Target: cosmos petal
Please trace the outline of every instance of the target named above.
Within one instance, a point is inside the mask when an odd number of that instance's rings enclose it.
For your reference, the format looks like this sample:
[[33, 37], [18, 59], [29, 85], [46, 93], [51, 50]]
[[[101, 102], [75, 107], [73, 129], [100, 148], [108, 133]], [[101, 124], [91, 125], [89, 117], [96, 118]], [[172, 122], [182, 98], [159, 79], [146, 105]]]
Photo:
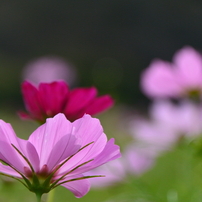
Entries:
[[21, 178], [21, 175], [8, 166], [4, 165], [1, 163], [0, 164], [0, 173], [9, 175], [14, 177]]
[[[82, 140], [82, 147], [85, 147], [82, 151], [78, 152], [75, 156], [70, 159], [67, 164], [64, 165], [60, 170], [60, 172], [65, 172], [65, 170], [69, 170], [78, 165], [95, 158], [104, 149], [107, 142], [107, 138], [105, 134], [103, 133], [103, 129], [100, 124], [99, 120], [94, 118], [92, 119], [90, 115], [85, 115], [80, 119], [79, 119], [73, 123], [74, 129], [73, 131], [76, 136]], [[90, 145], [87, 144], [91, 143]], [[87, 147], [84, 146], [88, 145]]]
[[114, 101], [109, 95], [106, 95], [102, 96], [95, 98], [94, 99], [89, 106], [88, 105], [84, 113], [93, 115], [108, 109], [109, 108], [113, 106], [114, 102]]
[[22, 157], [23, 156], [20, 156], [12, 146], [6, 142], [0, 141], [0, 157], [1, 159], [14, 167], [18, 170], [23, 173], [24, 171], [24, 165], [28, 166], [27, 165], [27, 164]]
[[[67, 102], [67, 98], [69, 90], [68, 87], [65, 82], [61, 81], [60, 82], [44, 83], [40, 83], [39, 88], [39, 93], [40, 103], [43, 109], [44, 113], [45, 114], [49, 117], [53, 116], [62, 111], [64, 107], [66, 102]], [[53, 96], [53, 95], [57, 95], [58, 96]]]
[[2, 120], [0, 120], [0, 140], [8, 142], [8, 144], [12, 144], [11, 143], [17, 146], [18, 146], [18, 142], [17, 138], [18, 139], [12, 127], [9, 123], [6, 123]]
[[[75, 196], [75, 197], [80, 198], [87, 194], [90, 188], [90, 184], [89, 180], [85, 179], [81, 179], [83, 180], [78, 180], [65, 183], [60, 186], [62, 186], [66, 188], [72, 192]], [[72, 177], [74, 178], [72, 179], [77, 178], [83, 177], [83, 175], [76, 175]], [[67, 178], [65, 179], [64, 180], [64, 181], [69, 180], [72, 178]]]
[[27, 142], [27, 156], [29, 160], [35, 171], [36, 172], [38, 172], [40, 168], [39, 167], [40, 162], [38, 154], [34, 146], [29, 142]]
[[66, 135], [62, 137], [53, 148], [48, 159], [47, 158], [47, 163], [44, 164], [47, 164], [48, 168], [49, 169], [51, 170], [63, 160], [77, 152], [80, 148], [81, 146], [79, 141], [74, 136], [68, 135]]
[[176, 66], [176, 74], [178, 74], [178, 78], [183, 85], [195, 86], [197, 89], [197, 87], [202, 85], [202, 78], [201, 80], [202, 72], [202, 56], [196, 51], [192, 48], [188, 46], [180, 50], [174, 55], [174, 59], [173, 60]]
[[25, 105], [26, 108], [29, 113], [32, 114], [32, 117], [37, 119], [40, 120], [41, 120], [43, 116], [42, 114], [43, 114], [42, 110], [40, 106], [39, 96], [37, 88], [29, 82], [28, 81], [24, 81], [21, 86], [23, 96]]
[[29, 140], [35, 147], [39, 156], [40, 160], [40, 167], [46, 164], [48, 158], [51, 152], [51, 149], [49, 148], [53, 148], [55, 145], [64, 135], [71, 134], [72, 127], [70, 122], [67, 120], [63, 114], [59, 114], [52, 118], [48, 118], [46, 122], [46, 123], [41, 126], [31, 134]]
[[141, 79], [141, 87], [143, 91], [143, 92], [152, 97], [156, 97], [160, 98], [164, 96], [174, 96], [179, 94], [180, 90], [179, 86], [176, 82], [176, 77], [172, 70], [173, 69], [172, 64], [161, 60], [154, 60], [150, 65], [143, 73]]
[[121, 157], [120, 150], [119, 146], [118, 146], [114, 144], [114, 140], [112, 137], [107, 143], [104, 149], [100, 154], [96, 156], [94, 160], [79, 168], [71, 173], [72, 174], [74, 174], [83, 173], [95, 168], [104, 164], [110, 161]]
[[65, 114], [72, 114], [72, 115], [77, 113], [81, 110], [87, 105], [96, 97], [97, 93], [97, 92], [96, 88], [92, 87], [88, 88], [80, 88], [72, 90], [69, 97], [68, 104], [66, 106], [65, 110]]

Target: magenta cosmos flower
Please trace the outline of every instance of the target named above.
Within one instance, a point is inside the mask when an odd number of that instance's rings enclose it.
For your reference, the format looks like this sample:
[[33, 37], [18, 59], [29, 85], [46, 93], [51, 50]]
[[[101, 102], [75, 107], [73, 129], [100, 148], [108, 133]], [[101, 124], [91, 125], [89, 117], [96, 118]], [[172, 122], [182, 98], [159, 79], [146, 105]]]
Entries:
[[22, 183], [31, 191], [35, 193], [40, 198], [43, 193], [46, 193], [58, 186], [61, 185], [70, 190], [77, 197], [83, 197], [89, 190], [90, 186], [88, 178], [100, 176], [85, 176], [82, 174], [107, 162], [120, 157], [120, 151], [118, 146], [114, 144], [113, 138], [108, 141], [106, 136], [103, 132], [103, 129], [98, 119], [93, 118], [89, 115], [85, 115], [72, 123], [66, 119], [63, 114], [59, 114], [52, 118], [48, 118], [45, 123], [32, 133], [28, 140], [24, 140], [17, 137], [10, 124], [0, 120], [0, 159], [2, 163], [0, 163], [0, 174], [14, 178], [15, 178]]
[[67, 85], [64, 81], [57, 81], [50, 83], [40, 83], [38, 87], [35, 86], [27, 81], [22, 82], [22, 92], [25, 105], [28, 113], [20, 112], [19, 114], [21, 118], [28, 119], [32, 119], [37, 120], [44, 123], [47, 117], [52, 117], [59, 113], [64, 113], [68, 120], [73, 121], [77, 119], [82, 117], [85, 113], [87, 114], [94, 115], [103, 111], [109, 108], [113, 105], [114, 101], [109, 95], [105, 95], [97, 97], [97, 90], [95, 87], [83, 88], [76, 88], [70, 91]]
[[173, 60], [173, 64], [159, 59], [154, 60], [147, 69], [143, 72], [141, 80], [141, 84], [143, 92], [147, 95], [151, 97], [172, 97], [193, 96], [200, 95], [202, 91], [202, 55], [197, 52], [197, 51], [190, 47], [185, 47], [180, 50], [175, 54]]

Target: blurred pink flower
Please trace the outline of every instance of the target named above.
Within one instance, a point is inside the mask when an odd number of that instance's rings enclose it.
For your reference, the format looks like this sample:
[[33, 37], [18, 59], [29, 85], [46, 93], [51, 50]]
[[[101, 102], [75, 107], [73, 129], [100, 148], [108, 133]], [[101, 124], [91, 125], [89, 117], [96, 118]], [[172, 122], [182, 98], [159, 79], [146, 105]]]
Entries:
[[132, 125], [131, 130], [134, 138], [138, 143], [144, 147], [147, 147], [151, 149], [156, 152], [161, 152], [169, 149], [175, 144], [179, 137], [179, 136], [176, 135], [176, 131], [172, 128], [169, 127], [169, 125], [164, 125], [160, 123], [162, 122], [157, 122], [154, 120], [148, 121], [150, 120], [135, 120], [133, 124]]
[[135, 144], [130, 144], [126, 149], [123, 155], [123, 157], [125, 161], [124, 166], [125, 166], [125, 170], [134, 175], [138, 176], [144, 173], [152, 167], [154, 163], [157, 153], [152, 148], [146, 147], [141, 147]]
[[140, 119], [139, 117], [131, 122], [131, 127], [130, 127], [132, 135], [134, 139], [134, 143], [128, 146], [122, 157], [127, 161], [125, 162], [126, 168], [128, 172], [137, 176], [141, 175], [150, 169], [154, 165], [156, 158], [164, 152], [170, 150], [174, 144], [178, 141], [179, 137], [174, 129], [169, 127], [168, 125], [164, 125], [154, 120]]
[[191, 136], [193, 137], [202, 133], [202, 107], [198, 105], [194, 104], [190, 102], [182, 102], [176, 105], [168, 101], [164, 101], [160, 100], [162, 101], [156, 101], [152, 106], [150, 110], [151, 117], [163, 127], [169, 128], [174, 131], [175, 134], [186, 136]]
[[31, 83], [25, 80], [22, 84], [22, 92], [25, 105], [28, 113], [23, 112], [19, 112], [20, 117], [26, 119], [33, 119], [44, 123], [47, 117], [52, 117], [58, 113], [64, 113], [67, 119], [73, 121], [81, 117], [86, 113], [87, 114], [94, 115], [110, 108], [114, 103], [113, 99], [109, 95], [97, 96], [97, 90], [95, 87], [83, 88], [76, 88], [72, 90], [69, 90], [68, 85], [63, 81], [57, 81], [50, 83], [40, 83], [38, 87], [35, 86]]
[[173, 60], [173, 64], [159, 59], [154, 60], [147, 69], [143, 72], [141, 80], [141, 85], [143, 92], [147, 95], [151, 97], [179, 97], [186, 96], [190, 94], [200, 94], [202, 91], [202, 55], [192, 48], [190, 47], [184, 47], [175, 54]]
[[161, 153], [161, 152], [169, 149], [179, 141], [182, 137], [186, 137], [190, 139], [194, 139], [198, 135], [202, 134], [202, 107], [201, 107], [190, 102], [182, 102], [177, 105], [172, 103], [168, 101], [164, 101], [160, 100], [162, 101], [157, 101], [152, 105], [150, 109], [150, 120], [144, 119], [139, 119], [141, 118], [136, 119], [131, 122], [131, 131], [135, 140], [139, 144], [144, 147], [149, 148], [153, 151]]
[[111, 186], [119, 182], [123, 181], [126, 174], [126, 172], [124, 164], [123, 159], [119, 158], [101, 166], [86, 173], [84, 174], [89, 175], [96, 175], [97, 173], [101, 173], [106, 176], [103, 178], [91, 178], [90, 181], [92, 187], [99, 188], [104, 187]]
[[58, 80], [62, 80], [66, 81], [69, 85], [71, 85], [75, 82], [76, 78], [76, 71], [74, 67], [63, 59], [59, 57], [53, 56], [49, 56], [45, 57], [42, 57], [37, 59], [30, 62], [24, 67], [23, 74], [23, 80], [28, 80], [37, 85], [42, 82], [47, 83], [52, 82]]
[[[32, 133], [28, 140], [24, 140], [17, 137], [10, 124], [0, 120], [0, 159], [2, 163], [0, 163], [0, 174], [2, 175], [9, 176], [16, 179], [26, 186], [31, 191], [40, 196], [44, 193], [46, 193], [60, 185], [63, 186], [73, 192], [76, 197], [82, 197], [90, 190], [90, 184], [88, 178], [95, 177], [100, 177], [100, 175], [92, 176], [85, 176], [82, 174], [88, 171], [117, 158], [120, 157], [120, 151], [118, 146], [114, 144], [113, 138], [108, 141], [106, 135], [105, 135], [98, 119], [92, 118], [88, 115], [86, 115], [72, 123], [67, 120], [63, 114], [59, 114], [52, 118], [48, 118], [45, 124], [42, 125]], [[101, 170], [99, 174], [102, 174]]]

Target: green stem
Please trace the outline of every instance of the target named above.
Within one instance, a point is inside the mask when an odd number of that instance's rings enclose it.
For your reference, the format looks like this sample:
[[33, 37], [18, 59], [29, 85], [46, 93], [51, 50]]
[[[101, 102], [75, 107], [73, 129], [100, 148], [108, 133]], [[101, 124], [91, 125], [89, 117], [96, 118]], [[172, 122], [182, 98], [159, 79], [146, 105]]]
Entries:
[[41, 198], [42, 194], [38, 193], [36, 193], [37, 202], [41, 202]]
[[54, 195], [55, 191], [55, 189], [51, 190], [48, 194], [47, 202], [53, 202]]

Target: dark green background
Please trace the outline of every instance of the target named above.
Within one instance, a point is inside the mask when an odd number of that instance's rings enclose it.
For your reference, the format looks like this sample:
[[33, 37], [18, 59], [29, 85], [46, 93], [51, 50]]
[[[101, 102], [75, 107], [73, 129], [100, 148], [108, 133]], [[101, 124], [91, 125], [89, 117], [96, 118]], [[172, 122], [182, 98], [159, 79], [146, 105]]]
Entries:
[[[51, 0], [35, 0], [31, 1], [17, 0], [2, 0], [0, 3], [0, 103], [4, 102], [14, 105], [22, 106], [22, 101], [20, 92], [21, 70], [28, 61], [41, 56], [50, 55], [57, 55], [63, 57], [74, 65], [77, 69], [79, 80], [76, 86], [89, 86], [93, 85], [97, 86], [101, 93], [111, 93], [116, 99], [118, 103], [123, 103], [132, 105], [132, 106], [145, 104], [149, 102], [141, 93], [139, 87], [139, 80], [141, 71], [148, 66], [151, 60], [157, 57], [166, 60], [171, 60], [175, 51], [181, 48], [185, 45], [190, 45], [199, 50], [202, 50], [202, 1], [196, 0], [154, 0], [150, 1], [146, 0], [75, 0], [74, 1], [62, 0], [55, 1]], [[99, 60], [102, 64], [96, 71], [95, 69]], [[110, 61], [115, 61], [115, 67], [111, 65]], [[103, 63], [103, 60], [108, 62]]]

